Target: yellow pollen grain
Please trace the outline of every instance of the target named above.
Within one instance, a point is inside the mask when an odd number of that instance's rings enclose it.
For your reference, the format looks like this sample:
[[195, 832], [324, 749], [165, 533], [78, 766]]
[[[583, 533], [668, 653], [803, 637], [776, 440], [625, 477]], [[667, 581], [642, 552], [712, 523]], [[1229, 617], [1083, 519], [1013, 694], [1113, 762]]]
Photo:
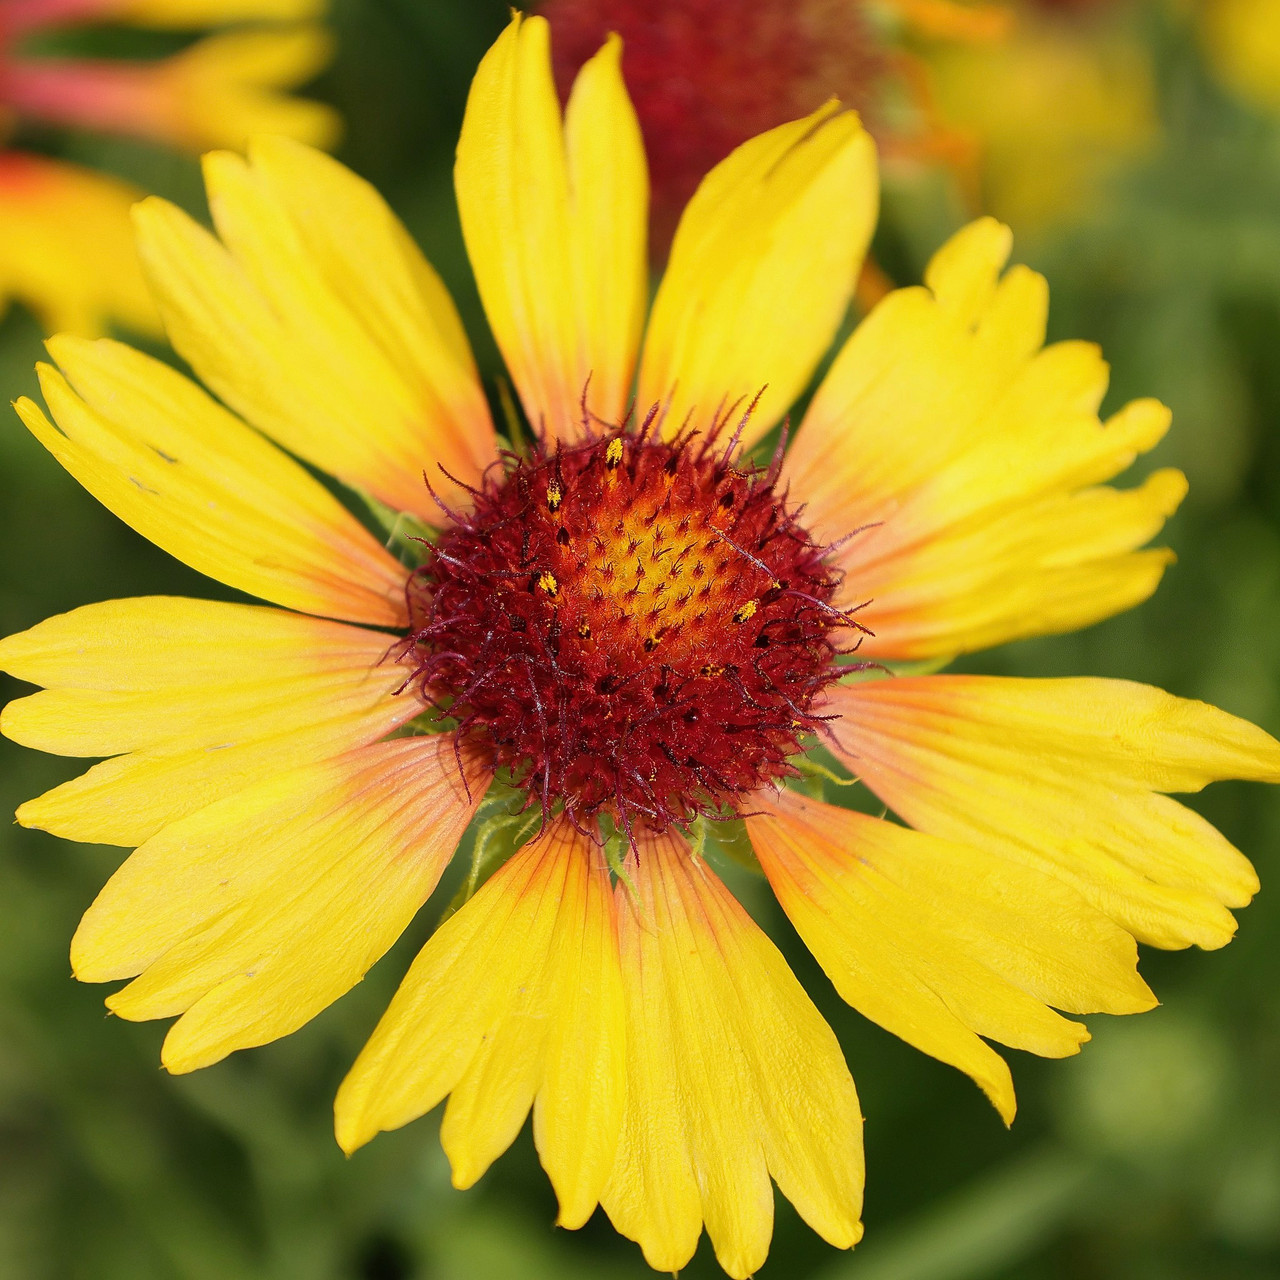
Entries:
[[737, 609], [732, 617], [736, 623], [744, 623], [754, 616], [757, 611], [757, 604], [755, 600], [749, 600]]
[[538, 586], [549, 595], [553, 597], [557, 595], [559, 589], [557, 580], [551, 572], [545, 570], [538, 579]]
[[561, 503], [563, 494], [558, 482], [553, 481], [548, 484], [547, 491], [547, 504], [549, 509], [552, 513], [556, 512]]
[[623, 455], [623, 445], [620, 438], [614, 438], [608, 445], [606, 449], [605, 458], [606, 465], [611, 468], [615, 467], [621, 462]]

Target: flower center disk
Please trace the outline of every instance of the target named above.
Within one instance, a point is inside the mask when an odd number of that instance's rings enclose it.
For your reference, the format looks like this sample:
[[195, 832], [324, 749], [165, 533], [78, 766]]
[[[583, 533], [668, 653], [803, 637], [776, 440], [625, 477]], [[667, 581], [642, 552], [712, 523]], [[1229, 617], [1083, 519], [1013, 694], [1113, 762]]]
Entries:
[[583, 823], [604, 810], [628, 830], [638, 815], [659, 826], [737, 810], [738, 798], [787, 772], [801, 737], [820, 723], [811, 709], [823, 687], [838, 676], [836, 635], [852, 624], [829, 604], [839, 579], [773, 488], [774, 474], [733, 466], [706, 441], [664, 443], [627, 432], [513, 460], [476, 495], [472, 512], [456, 515], [409, 584], [416, 685], [424, 700], [458, 720], [461, 733], [550, 809], [558, 803]]

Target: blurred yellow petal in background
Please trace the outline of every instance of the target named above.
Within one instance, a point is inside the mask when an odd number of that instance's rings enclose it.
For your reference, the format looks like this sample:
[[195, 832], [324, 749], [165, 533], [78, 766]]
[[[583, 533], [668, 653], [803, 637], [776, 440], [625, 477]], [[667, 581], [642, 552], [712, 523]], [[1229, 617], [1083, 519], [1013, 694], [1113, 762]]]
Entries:
[[1280, 6], [1272, 0], [1201, 0], [1199, 19], [1202, 36], [1210, 64], [1228, 87], [1245, 98], [1271, 110], [1280, 109]]
[[142, 194], [128, 184], [110, 176], [24, 152], [0, 150], [0, 308], [15, 299], [33, 311], [48, 332], [69, 331], [90, 335], [100, 333], [112, 322], [140, 332], [159, 334], [159, 315], [143, 279], [128, 214], [129, 208]]
[[1159, 137], [1151, 54], [1122, 6], [1059, 6], [1026, 2], [1015, 8], [1015, 21], [1008, 38], [986, 44], [936, 46], [928, 56], [938, 110], [944, 120], [971, 140], [973, 151], [970, 196], [982, 207], [1026, 232], [1090, 216], [1111, 177], [1153, 149]]
[[[294, 96], [291, 91], [314, 76], [331, 60], [332, 40], [320, 22], [324, 0], [9, 0], [0, 15], [0, 143], [16, 128], [32, 124], [126, 136], [194, 152], [213, 146], [243, 147], [253, 133], [283, 134], [322, 148], [333, 145], [341, 129], [338, 116], [331, 106]], [[94, 335], [116, 324], [140, 333], [158, 334], [159, 322], [142, 277], [128, 219], [129, 206], [146, 194], [121, 181], [49, 158], [0, 149], [0, 304], [15, 298], [31, 308], [45, 330]], [[105, 23], [180, 30], [235, 24], [166, 56], [153, 59], [70, 57], [40, 51], [40, 42], [79, 26]]]

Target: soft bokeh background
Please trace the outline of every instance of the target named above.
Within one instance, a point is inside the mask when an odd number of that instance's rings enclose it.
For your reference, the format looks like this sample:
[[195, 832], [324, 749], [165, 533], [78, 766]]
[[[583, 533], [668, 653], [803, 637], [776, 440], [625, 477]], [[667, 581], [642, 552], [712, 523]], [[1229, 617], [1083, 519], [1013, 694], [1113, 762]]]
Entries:
[[[365, 983], [296, 1036], [185, 1078], [157, 1068], [163, 1026], [108, 1019], [100, 990], [71, 981], [66, 946], [80, 914], [122, 855], [3, 825], [0, 829], [0, 1280], [507, 1280], [645, 1277], [638, 1251], [598, 1216], [579, 1234], [555, 1231], [553, 1199], [526, 1134], [472, 1192], [452, 1191], [431, 1116], [344, 1159], [331, 1138], [330, 1106], [335, 1087], [440, 909], [435, 901]], [[1167, 534], [1180, 559], [1150, 605], [1077, 636], [1022, 643], [965, 663], [967, 668], [1027, 675], [1096, 674], [1148, 680], [1280, 729], [1280, 109], [1234, 96], [1211, 69], [1188, 6], [1134, 4], [1122, 13], [1124, 37], [1142, 58], [1144, 128], [1110, 127], [1111, 99], [1085, 102], [1069, 77], [1050, 104], [1062, 115], [1091, 109], [1094, 130], [1069, 164], [1059, 139], [1038, 150], [1051, 182], [989, 170], [978, 183], [926, 164], [897, 163], [890, 173], [876, 256], [894, 281], [916, 282], [930, 251], [970, 213], [975, 198], [1011, 206], [1020, 257], [1048, 273], [1053, 291], [1052, 334], [1100, 340], [1115, 370], [1112, 401], [1153, 393], [1174, 407], [1175, 430], [1148, 465], [1175, 463], [1189, 472], [1192, 494]], [[1224, 953], [1145, 954], [1144, 967], [1164, 1006], [1141, 1019], [1091, 1019], [1095, 1039], [1079, 1058], [1057, 1064], [1011, 1054], [1022, 1107], [1010, 1132], [967, 1079], [911, 1050], [843, 1008], [758, 885], [734, 883], [780, 943], [840, 1034], [867, 1113], [867, 1241], [851, 1256], [826, 1248], [782, 1201], [767, 1277], [827, 1280], [1044, 1280], [1251, 1280], [1280, 1274], [1280, 792], [1223, 783], [1195, 803], [1257, 862], [1265, 888]], [[384, 190], [459, 298], [487, 374], [497, 370], [462, 252], [451, 192], [451, 157], [471, 70], [507, 18], [503, 0], [337, 0], [338, 58], [314, 89], [349, 122], [341, 157]], [[15, 630], [87, 601], [141, 593], [226, 594], [151, 548], [82, 493], [12, 419], [0, 423], [0, 631]], [[199, 210], [195, 163], [148, 147], [81, 136], [30, 134], [30, 145], [116, 172]], [[72, 774], [74, 763], [19, 750], [0, 743], [0, 806], [4, 811]], [[18, 309], [0, 323], [0, 391], [6, 400], [33, 389], [40, 333]], [[1098, 5], [1056, 5], [1062, 39], [1095, 39]], [[1094, 170], [1110, 139], [1125, 142], [1123, 163]], [[719, 1275], [705, 1241], [688, 1275]], [[1011, 103], [1002, 115], [1030, 131], [1031, 107]]]

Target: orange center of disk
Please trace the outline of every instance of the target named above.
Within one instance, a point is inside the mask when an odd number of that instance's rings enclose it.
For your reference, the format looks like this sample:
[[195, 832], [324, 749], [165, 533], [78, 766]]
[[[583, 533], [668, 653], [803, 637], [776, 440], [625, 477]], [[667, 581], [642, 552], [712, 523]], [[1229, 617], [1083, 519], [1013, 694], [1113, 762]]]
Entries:
[[553, 476], [548, 480], [547, 508], [557, 527], [548, 569], [540, 576], [538, 587], [555, 598], [560, 618], [577, 638], [579, 652], [607, 654], [615, 662], [636, 647], [667, 665], [687, 668], [692, 660], [709, 657], [723, 646], [723, 627], [747, 622], [758, 608], [753, 593], [776, 587], [776, 582], [735, 547], [728, 533], [738, 495], [731, 482], [723, 484], [716, 500], [708, 505], [699, 477], [678, 465], [678, 455], [644, 457], [638, 467], [622, 469], [623, 441], [616, 437], [606, 449], [604, 472], [589, 468], [578, 475], [572, 499], [566, 504], [560, 481]]

